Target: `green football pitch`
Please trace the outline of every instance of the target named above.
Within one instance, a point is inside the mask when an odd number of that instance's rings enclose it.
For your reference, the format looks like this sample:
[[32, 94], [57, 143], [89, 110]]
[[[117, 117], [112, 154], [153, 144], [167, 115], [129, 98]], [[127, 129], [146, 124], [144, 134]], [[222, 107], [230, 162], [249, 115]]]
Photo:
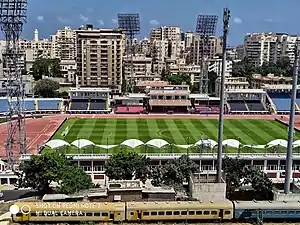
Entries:
[[[118, 145], [128, 139], [138, 139], [144, 142], [154, 139], [163, 139], [170, 143], [180, 145], [193, 144], [206, 137], [217, 141], [218, 131], [218, 120], [210, 119], [119, 119], [77, 119], [67, 119], [51, 139], [62, 139], [70, 143], [78, 139], [87, 139], [98, 145]], [[275, 139], [283, 139], [287, 140], [287, 127], [275, 121], [267, 120], [241, 119], [242, 120], [232, 119], [226, 119], [224, 123], [224, 139], [235, 139], [244, 144], [255, 145], [263, 145]], [[140, 147], [135, 149], [135, 151], [152, 153], [167, 152], [186, 152], [187, 150], [169, 146], [162, 149]], [[239, 151], [256, 152], [261, 152], [266, 150], [252, 149], [242, 149]], [[106, 153], [107, 149], [95, 148], [94, 153]], [[69, 148], [67, 153], [76, 153], [79, 149]], [[191, 148], [189, 152], [198, 152], [200, 148]], [[296, 139], [300, 139], [300, 133], [295, 133]], [[238, 150], [228, 149], [224, 150], [228, 152], [233, 152]], [[108, 150], [112, 152], [118, 151], [118, 148]], [[85, 149], [84, 152], [89, 153], [92, 149]], [[68, 128], [66, 136], [62, 135]]]

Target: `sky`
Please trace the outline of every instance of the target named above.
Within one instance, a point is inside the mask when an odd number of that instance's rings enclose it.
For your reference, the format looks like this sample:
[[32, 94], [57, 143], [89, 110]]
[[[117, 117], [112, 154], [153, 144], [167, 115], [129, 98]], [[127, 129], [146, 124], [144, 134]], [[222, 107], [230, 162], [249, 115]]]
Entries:
[[183, 31], [195, 31], [196, 18], [198, 14], [209, 15], [218, 15], [217, 35], [222, 36], [223, 7], [229, 7], [231, 14], [230, 27], [228, 41], [229, 45], [235, 45], [242, 44], [245, 34], [256, 32], [277, 32], [293, 34], [300, 34], [300, 15], [299, 11], [300, 5], [300, 0], [289, 0], [285, 1], [281, 0], [50, 0], [28, 0], [27, 18], [27, 22], [24, 26], [23, 33], [23, 37], [32, 40], [34, 29], [38, 29], [41, 38], [49, 38], [51, 34], [55, 34], [56, 30], [69, 26], [76, 28], [86, 24], [93, 24], [98, 28], [112, 28], [117, 27], [117, 13], [139, 13], [141, 22], [141, 31], [138, 37], [143, 38], [149, 35], [151, 28], [162, 26], [180, 26]]

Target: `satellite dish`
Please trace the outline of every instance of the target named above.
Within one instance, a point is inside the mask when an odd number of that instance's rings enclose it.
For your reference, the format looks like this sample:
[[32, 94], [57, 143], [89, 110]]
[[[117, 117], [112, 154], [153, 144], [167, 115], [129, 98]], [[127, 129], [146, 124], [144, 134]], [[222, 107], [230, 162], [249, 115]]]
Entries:
[[9, 210], [11, 214], [16, 215], [18, 213], [19, 213], [20, 210], [18, 206], [17, 205], [14, 205], [10, 206]]

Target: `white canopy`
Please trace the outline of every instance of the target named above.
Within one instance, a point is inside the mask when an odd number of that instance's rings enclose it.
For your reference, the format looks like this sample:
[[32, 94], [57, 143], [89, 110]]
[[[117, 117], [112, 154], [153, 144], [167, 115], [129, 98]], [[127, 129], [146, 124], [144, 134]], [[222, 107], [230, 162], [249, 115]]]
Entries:
[[206, 147], [213, 148], [216, 146], [217, 146], [218, 143], [215, 141], [211, 139], [206, 139], [208, 140], [200, 140], [194, 144], [197, 145], [202, 145]]
[[144, 144], [145, 143], [137, 139], [129, 139], [124, 141], [119, 145], [124, 145], [131, 148], [135, 148]]
[[246, 147], [258, 149], [263, 149], [267, 146], [265, 145], [245, 145], [242, 147]]
[[176, 145], [177, 147], [187, 149], [195, 145]]
[[153, 139], [149, 141], [145, 144], [148, 145], [158, 148], [161, 148], [167, 145], [168, 145], [170, 144], [166, 141], [162, 139]]
[[63, 140], [57, 139], [52, 140], [48, 141], [45, 145], [51, 148], [52, 149], [60, 148], [61, 147], [65, 146], [69, 146], [71, 145], [67, 142]]
[[95, 145], [98, 147], [106, 149], [110, 149], [118, 146], [119, 145]]
[[88, 140], [84, 139], [79, 139], [74, 141], [70, 144], [77, 147], [78, 148], [83, 148], [88, 146], [95, 145], [94, 143]]
[[296, 140], [298, 141], [294, 141], [293, 144], [293, 148], [295, 148], [300, 147], [300, 140]]
[[288, 143], [286, 140], [281, 139], [277, 139], [272, 141], [268, 143], [267, 142], [267, 146], [268, 148], [272, 147], [277, 146], [287, 147]]
[[224, 140], [222, 143], [223, 146], [225, 146], [233, 148], [240, 148], [238, 147], [242, 144], [237, 140], [233, 139], [226, 139], [228, 140]]

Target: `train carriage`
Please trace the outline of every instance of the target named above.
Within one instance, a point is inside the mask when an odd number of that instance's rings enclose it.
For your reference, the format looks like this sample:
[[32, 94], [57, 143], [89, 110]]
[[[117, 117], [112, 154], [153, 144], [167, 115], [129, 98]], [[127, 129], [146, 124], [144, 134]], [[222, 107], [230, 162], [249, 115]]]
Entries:
[[125, 203], [116, 203], [108, 202], [110, 203], [94, 202], [19, 202], [15, 204], [18, 208], [18, 213], [13, 216], [13, 222], [67, 222], [90, 221], [125, 221]]
[[274, 201], [234, 201], [235, 219], [240, 220], [277, 220], [286, 221], [295, 220], [299, 220], [300, 216], [300, 202], [295, 202], [297, 201], [292, 202]]
[[165, 202], [128, 202], [126, 208], [127, 206], [127, 221], [151, 221], [184, 220], [231, 220], [233, 217], [233, 206], [231, 201], [225, 200], [223, 201], [214, 202], [191, 201], [181, 202], [177, 201]]

